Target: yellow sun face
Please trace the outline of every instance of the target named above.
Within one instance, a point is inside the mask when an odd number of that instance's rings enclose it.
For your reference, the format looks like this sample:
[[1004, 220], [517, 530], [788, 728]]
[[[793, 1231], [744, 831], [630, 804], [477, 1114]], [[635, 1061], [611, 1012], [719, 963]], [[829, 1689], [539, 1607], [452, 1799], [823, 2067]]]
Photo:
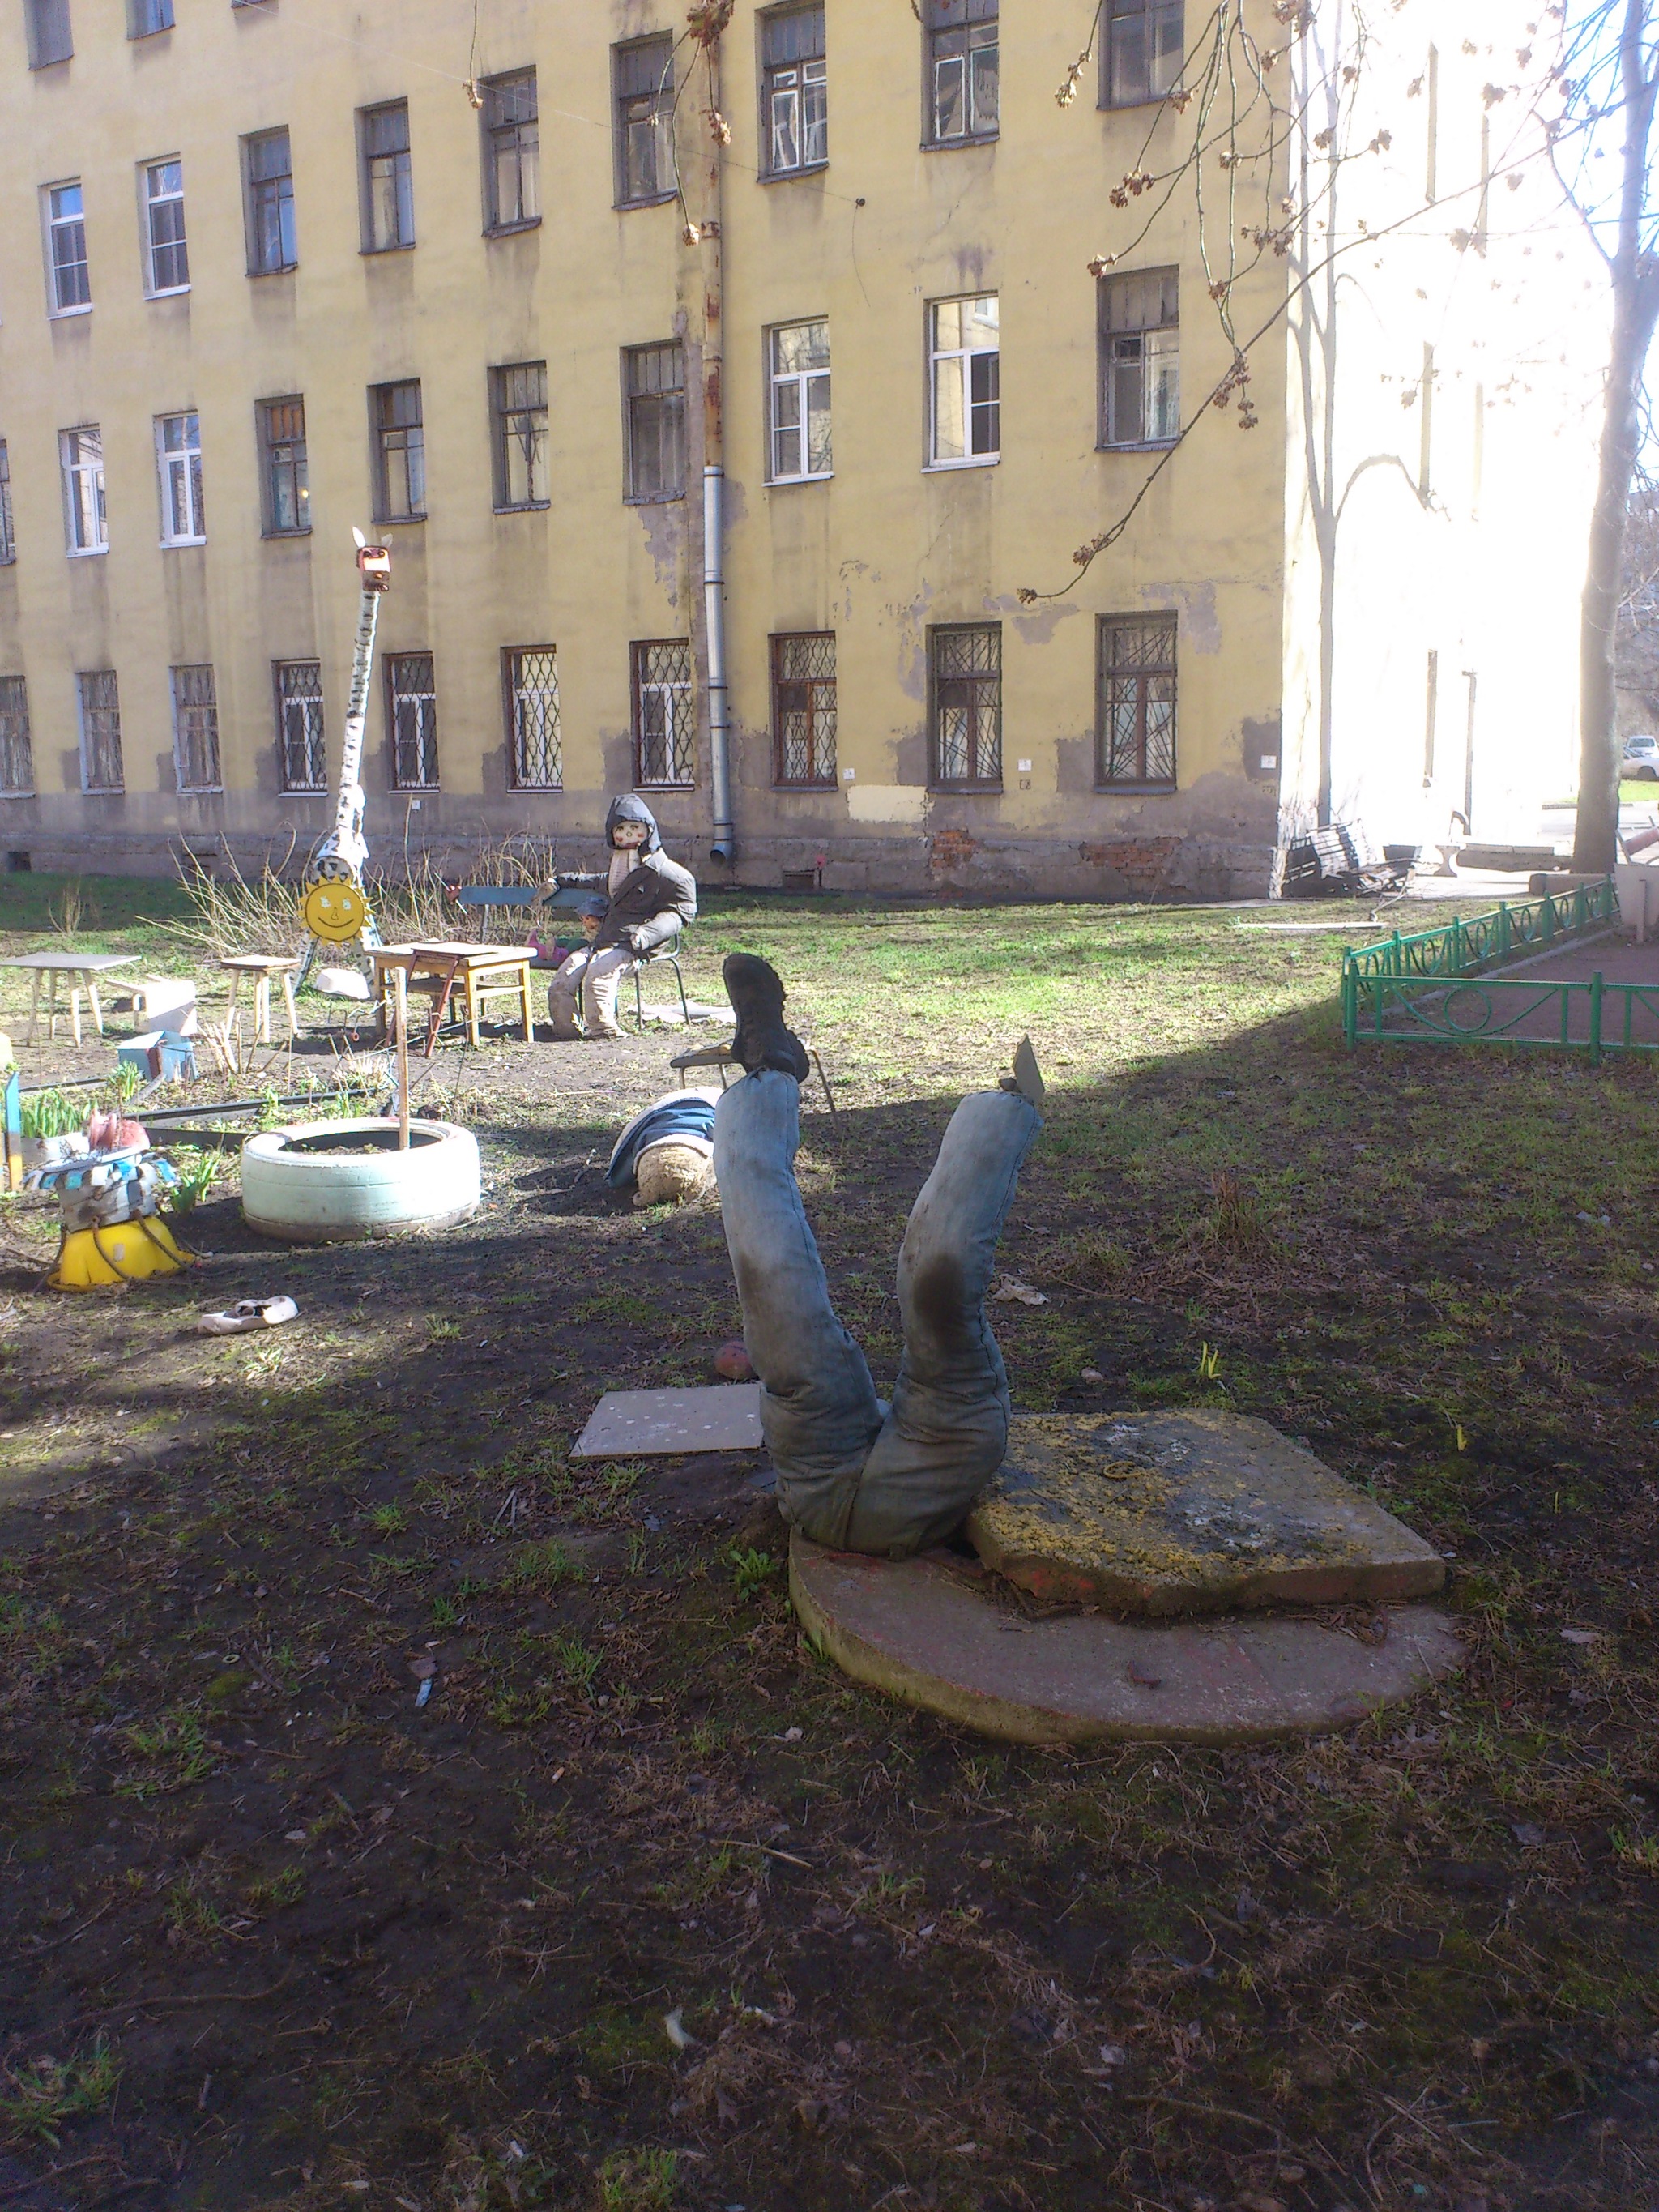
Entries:
[[364, 894], [350, 883], [323, 881], [313, 885], [306, 893], [301, 903], [301, 918], [313, 936], [328, 943], [343, 943], [360, 934], [368, 916]]

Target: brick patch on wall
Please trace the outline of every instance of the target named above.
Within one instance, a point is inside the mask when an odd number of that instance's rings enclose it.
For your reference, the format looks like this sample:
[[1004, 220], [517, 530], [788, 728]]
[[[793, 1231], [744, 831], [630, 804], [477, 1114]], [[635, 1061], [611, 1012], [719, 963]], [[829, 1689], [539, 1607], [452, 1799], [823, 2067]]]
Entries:
[[929, 860], [930, 872], [936, 874], [951, 873], [968, 864], [978, 848], [977, 842], [969, 831], [960, 829], [946, 829], [935, 833], [931, 841]]
[[1173, 835], [1151, 837], [1125, 839], [1099, 843], [1084, 842], [1079, 848], [1085, 865], [1113, 871], [1128, 878], [1161, 880], [1183, 842]]

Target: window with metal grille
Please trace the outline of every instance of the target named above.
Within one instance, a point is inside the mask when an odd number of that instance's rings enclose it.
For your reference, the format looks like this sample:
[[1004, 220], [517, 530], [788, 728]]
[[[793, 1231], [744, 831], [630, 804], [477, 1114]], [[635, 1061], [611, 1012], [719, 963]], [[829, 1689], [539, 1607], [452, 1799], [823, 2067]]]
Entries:
[[70, 59], [73, 52], [69, 0], [24, 0], [29, 68], [38, 70]]
[[927, 0], [926, 23], [927, 124], [930, 143], [943, 145], [996, 136], [999, 125], [999, 0]]
[[1174, 614], [1154, 617], [1101, 617], [1098, 637], [1099, 709], [1097, 776], [1102, 786], [1126, 784], [1173, 787], [1176, 781], [1176, 676], [1177, 619]]
[[180, 793], [217, 791], [222, 787], [215, 678], [212, 665], [184, 665], [172, 668], [175, 769]]
[[1178, 275], [1174, 268], [1103, 276], [1100, 281], [1101, 413], [1100, 443], [1103, 447], [1172, 443], [1180, 431]]
[[779, 482], [826, 477], [832, 472], [830, 415], [830, 363], [828, 320], [820, 319], [779, 327], [769, 333], [770, 450], [771, 481]]
[[114, 670], [78, 672], [76, 678], [80, 714], [82, 788], [86, 793], [120, 793], [125, 788], [118, 683]]
[[437, 727], [433, 658], [428, 653], [389, 656], [386, 665], [388, 721], [392, 740], [392, 782], [399, 789], [436, 788], [439, 781]]
[[836, 781], [836, 635], [828, 633], [775, 635], [771, 641], [775, 782], [791, 787], [833, 788]]
[[673, 95], [672, 37], [665, 33], [612, 48], [615, 114], [616, 196], [619, 206], [649, 204], [672, 195], [677, 185], [672, 137]]
[[292, 793], [320, 792], [326, 787], [326, 761], [320, 663], [313, 660], [275, 663], [277, 736], [283, 789]]
[[540, 221], [538, 88], [534, 68], [488, 80], [482, 87], [486, 233], [509, 231], [535, 224]]
[[415, 240], [409, 112], [406, 100], [360, 111], [360, 143], [362, 151], [362, 242], [364, 252], [378, 252], [410, 246]]
[[26, 679], [22, 675], [0, 676], [0, 793], [15, 796], [32, 795], [34, 788], [31, 737]]
[[247, 220], [247, 273], [255, 276], [287, 271], [297, 266], [297, 239], [291, 155], [288, 128], [283, 127], [248, 137], [244, 140]]
[[1111, 0], [1102, 66], [1102, 106], [1127, 106], [1161, 100], [1173, 88], [1181, 73], [1184, 46], [1184, 12], [1182, 0]]
[[142, 38], [173, 27], [174, 21], [173, 0], [128, 0], [128, 35], [130, 39]]
[[628, 348], [623, 354], [627, 441], [627, 498], [644, 501], [684, 495], [686, 459], [684, 353], [678, 342]]
[[51, 303], [52, 314], [75, 313], [90, 306], [91, 301], [82, 185], [77, 179], [46, 189]]
[[6, 441], [0, 438], [0, 565], [10, 563], [16, 558], [10, 488], [9, 452]]
[[929, 635], [933, 743], [933, 780], [937, 785], [963, 787], [1001, 787], [1001, 633], [1000, 625], [936, 627]]
[[264, 535], [304, 534], [311, 529], [304, 402], [300, 396], [258, 402], [259, 442], [261, 447]]
[[495, 505], [497, 511], [547, 507], [549, 503], [549, 418], [546, 363], [540, 362], [493, 368], [489, 372], [494, 452]]
[[374, 387], [370, 393], [375, 445], [376, 479], [376, 520], [383, 522], [425, 519], [426, 489], [421, 382], [417, 379]]
[[181, 161], [174, 159], [144, 165], [147, 284], [151, 296], [187, 289], [190, 283], [185, 233]]
[[930, 464], [938, 467], [993, 461], [1000, 456], [1000, 302], [996, 295], [936, 303], [930, 310]]
[[107, 552], [108, 542], [101, 429], [95, 424], [60, 432], [60, 457], [65, 509], [66, 550], [70, 557]]
[[547, 646], [506, 649], [503, 662], [509, 745], [514, 787], [526, 790], [561, 788], [562, 781], [561, 722], [556, 647]]
[[695, 720], [691, 679], [691, 659], [689, 640], [635, 641], [631, 647], [633, 706], [636, 786], [690, 786], [695, 781]]
[[763, 71], [762, 141], [767, 174], [779, 177], [823, 166], [827, 161], [827, 76], [824, 9], [820, 0], [816, 5], [775, 9], [761, 17]]
[[161, 542], [163, 545], [198, 544], [205, 541], [199, 418], [194, 411], [155, 417], [155, 432], [161, 514]]

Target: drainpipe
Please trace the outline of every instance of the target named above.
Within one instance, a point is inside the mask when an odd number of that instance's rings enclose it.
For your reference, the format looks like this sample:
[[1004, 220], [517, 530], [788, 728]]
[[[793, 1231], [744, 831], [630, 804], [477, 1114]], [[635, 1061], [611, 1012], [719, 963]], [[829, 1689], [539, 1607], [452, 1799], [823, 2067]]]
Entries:
[[708, 168], [700, 240], [704, 262], [703, 368], [702, 411], [704, 440], [702, 575], [714, 823], [710, 859], [732, 866], [736, 857], [731, 785], [730, 715], [726, 659], [723, 540], [724, 520], [723, 360], [723, 148], [726, 133], [720, 99], [720, 34], [732, 11], [715, 0], [693, 14], [694, 32], [702, 46], [708, 73]]

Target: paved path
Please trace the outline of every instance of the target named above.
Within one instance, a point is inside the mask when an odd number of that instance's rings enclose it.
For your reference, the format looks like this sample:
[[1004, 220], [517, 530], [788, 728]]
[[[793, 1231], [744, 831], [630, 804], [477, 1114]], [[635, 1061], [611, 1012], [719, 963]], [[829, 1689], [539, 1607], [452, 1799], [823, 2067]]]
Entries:
[[[1412, 997], [1423, 1024], [1439, 1033], [1450, 1024], [1471, 1034], [1499, 1034], [1525, 1043], [1560, 1041], [1563, 994], [1554, 987], [1565, 983], [1585, 986], [1598, 971], [1608, 988], [1603, 1000], [1602, 1037], [1610, 1048], [1625, 1044], [1659, 1049], [1659, 942], [1642, 945], [1616, 935], [1585, 943], [1574, 943], [1520, 964], [1450, 986], [1428, 988]], [[1567, 1041], [1584, 1045], [1589, 1038], [1590, 994], [1582, 988], [1567, 994]], [[1397, 1015], [1388, 1022], [1390, 1034], [1409, 1034], [1413, 1024]]]

